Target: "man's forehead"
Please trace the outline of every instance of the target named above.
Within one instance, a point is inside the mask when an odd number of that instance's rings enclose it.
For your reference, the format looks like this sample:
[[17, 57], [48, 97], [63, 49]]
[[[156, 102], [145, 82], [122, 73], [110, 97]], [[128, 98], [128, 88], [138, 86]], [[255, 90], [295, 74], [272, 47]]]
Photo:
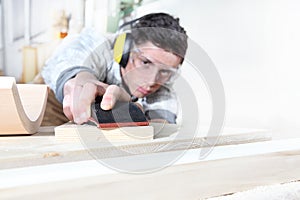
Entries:
[[151, 42], [148, 42], [137, 46], [137, 50], [144, 56], [154, 62], [158, 62], [164, 64], [172, 66], [177, 66], [180, 64], [181, 60], [181, 58], [173, 53], [165, 50], [152, 44]]

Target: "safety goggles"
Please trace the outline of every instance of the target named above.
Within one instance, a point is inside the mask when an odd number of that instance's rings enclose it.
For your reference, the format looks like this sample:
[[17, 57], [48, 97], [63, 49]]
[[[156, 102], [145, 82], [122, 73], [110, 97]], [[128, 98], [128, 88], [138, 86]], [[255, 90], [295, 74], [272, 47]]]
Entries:
[[141, 73], [146, 74], [152, 74], [154, 69], [156, 73], [156, 77], [155, 81], [160, 84], [169, 84], [174, 82], [180, 72], [179, 67], [174, 67], [163, 64], [152, 60], [143, 55], [143, 52], [138, 49], [133, 49], [135, 50], [131, 52], [131, 58], [134, 65], [137, 70]]

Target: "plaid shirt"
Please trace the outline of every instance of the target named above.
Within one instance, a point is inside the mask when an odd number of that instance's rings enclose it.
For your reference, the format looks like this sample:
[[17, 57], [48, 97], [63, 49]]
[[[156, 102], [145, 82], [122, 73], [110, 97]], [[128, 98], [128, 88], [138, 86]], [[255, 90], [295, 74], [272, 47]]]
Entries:
[[[109, 84], [117, 85], [124, 88], [120, 71], [120, 67], [113, 59], [113, 43], [115, 35], [106, 37], [93, 29], [84, 29], [80, 34], [66, 37], [53, 55], [46, 63], [41, 72], [46, 84], [54, 91], [57, 99], [61, 102], [63, 101], [63, 90], [64, 84], [78, 73], [82, 71], [88, 71], [95, 75], [99, 81]], [[142, 104], [146, 115], [148, 119], [164, 119], [171, 123], [176, 123], [177, 106], [177, 100], [176, 95], [171, 85], [164, 87], [163, 85], [159, 90], [152, 94], [138, 100], [138, 102]]]

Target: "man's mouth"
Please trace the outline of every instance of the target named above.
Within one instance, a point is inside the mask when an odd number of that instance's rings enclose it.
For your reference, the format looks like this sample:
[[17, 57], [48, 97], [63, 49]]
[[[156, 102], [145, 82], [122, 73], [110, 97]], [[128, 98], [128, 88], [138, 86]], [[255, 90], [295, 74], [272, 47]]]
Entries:
[[137, 90], [144, 95], [147, 95], [151, 93], [151, 91], [149, 90], [147, 90], [142, 87], [138, 87]]

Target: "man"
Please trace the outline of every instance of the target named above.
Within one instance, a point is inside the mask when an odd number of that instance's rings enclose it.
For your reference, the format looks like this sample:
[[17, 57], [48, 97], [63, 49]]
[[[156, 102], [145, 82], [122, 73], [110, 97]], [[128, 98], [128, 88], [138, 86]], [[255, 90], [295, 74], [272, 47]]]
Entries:
[[[103, 96], [101, 104], [101, 108], [105, 110], [112, 109], [117, 101], [130, 101], [138, 99], [138, 103], [142, 106], [148, 120], [165, 120], [171, 123], [176, 123], [176, 119], [177, 105], [175, 93], [172, 89], [172, 84], [178, 72], [178, 67], [182, 64], [187, 47], [187, 38], [185, 30], [179, 24], [179, 20], [165, 13], [155, 13], [146, 15], [130, 23], [131, 29], [128, 38], [132, 38], [132, 44], [130, 44], [130, 49], [122, 53], [127, 55], [114, 55], [115, 51], [118, 34], [112, 38], [106, 38], [95, 31], [90, 29], [83, 31], [78, 37], [64, 41], [64, 43], [47, 63], [43, 69], [42, 74], [45, 81], [55, 93], [56, 97], [63, 105], [63, 110], [68, 119], [80, 124], [87, 122], [91, 114], [90, 108], [96, 96]], [[123, 58], [125, 56], [125, 62], [121, 61]]]

